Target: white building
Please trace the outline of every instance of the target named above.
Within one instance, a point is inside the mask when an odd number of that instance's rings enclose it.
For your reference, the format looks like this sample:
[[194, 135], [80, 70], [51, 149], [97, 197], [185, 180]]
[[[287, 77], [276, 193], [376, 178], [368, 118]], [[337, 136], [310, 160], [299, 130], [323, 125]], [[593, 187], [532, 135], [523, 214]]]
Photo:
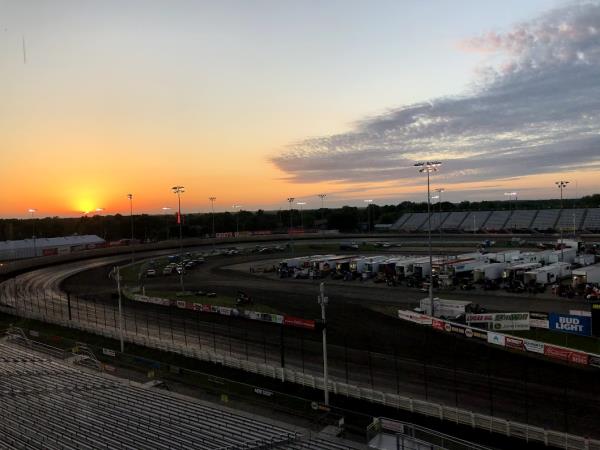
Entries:
[[28, 258], [36, 256], [47, 256], [70, 253], [76, 251], [91, 249], [104, 246], [106, 241], [95, 235], [73, 235], [75, 236], [48, 238], [42, 238], [7, 241], [0, 241], [0, 260], [12, 260]]

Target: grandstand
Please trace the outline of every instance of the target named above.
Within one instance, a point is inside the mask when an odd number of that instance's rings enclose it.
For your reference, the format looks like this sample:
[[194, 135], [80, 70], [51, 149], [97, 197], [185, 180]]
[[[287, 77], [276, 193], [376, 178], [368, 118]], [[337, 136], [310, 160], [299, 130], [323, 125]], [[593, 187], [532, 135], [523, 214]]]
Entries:
[[586, 214], [582, 225], [582, 229], [586, 231], [596, 231], [600, 230], [600, 208], [589, 208]]
[[353, 446], [322, 438], [307, 439], [297, 432], [272, 423], [210, 404], [168, 392], [144, 387], [98, 374], [80, 370], [64, 362], [50, 359], [7, 343], [0, 343], [0, 401], [3, 411], [0, 423], [0, 449], [26, 448], [31, 449], [87, 449], [110, 448], [147, 449], [253, 449], [264, 448], [330, 450], [350, 450]]
[[468, 212], [452, 212], [447, 219], [442, 225], [442, 230], [450, 231], [451, 230], [458, 230], [460, 226], [466, 217]]
[[461, 225], [460, 230], [467, 232], [479, 231], [484, 228], [487, 220], [491, 214], [491, 211], [471, 211], [464, 220]]
[[554, 209], [549, 209], [547, 210], [539, 210], [537, 215], [533, 221], [531, 225], [531, 229], [538, 231], [551, 231], [556, 230], [557, 223], [560, 212], [560, 210]]
[[[440, 222], [440, 213], [432, 213], [432, 230], [438, 230], [441, 222], [442, 231], [454, 231], [471, 232], [475, 231], [496, 232], [518, 231], [523, 232], [554, 232], [573, 229], [573, 215], [575, 215], [575, 227], [577, 231], [592, 232], [600, 232], [600, 208], [590, 208], [588, 209], [574, 209], [520, 210], [508, 211], [504, 210], [494, 211], [456, 211], [442, 213]], [[405, 213], [392, 225], [391, 230], [403, 232], [427, 232], [427, 213]]]

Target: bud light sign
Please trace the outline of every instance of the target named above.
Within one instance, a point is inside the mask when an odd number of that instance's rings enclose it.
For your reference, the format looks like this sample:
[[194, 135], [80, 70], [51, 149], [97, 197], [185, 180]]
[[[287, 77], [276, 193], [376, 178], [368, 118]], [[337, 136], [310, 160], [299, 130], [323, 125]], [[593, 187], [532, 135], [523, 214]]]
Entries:
[[591, 335], [591, 318], [584, 316], [567, 315], [554, 313], [549, 313], [549, 329], [551, 330], [587, 336]]

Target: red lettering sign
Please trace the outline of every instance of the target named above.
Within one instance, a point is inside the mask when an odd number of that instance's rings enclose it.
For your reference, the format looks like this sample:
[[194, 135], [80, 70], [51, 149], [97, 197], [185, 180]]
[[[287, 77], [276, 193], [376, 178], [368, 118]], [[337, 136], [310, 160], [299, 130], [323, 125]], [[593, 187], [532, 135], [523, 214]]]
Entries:
[[310, 320], [304, 319], [292, 316], [288, 316], [286, 315], [283, 322], [285, 326], [290, 326], [312, 330], [316, 329], [315, 328], [315, 320]]

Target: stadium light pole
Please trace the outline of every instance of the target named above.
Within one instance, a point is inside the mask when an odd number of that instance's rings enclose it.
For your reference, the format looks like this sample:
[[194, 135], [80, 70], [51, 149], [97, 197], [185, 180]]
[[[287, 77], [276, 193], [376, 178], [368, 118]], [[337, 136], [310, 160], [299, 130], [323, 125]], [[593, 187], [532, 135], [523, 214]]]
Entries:
[[232, 205], [233, 210], [236, 211], [237, 209], [236, 220], [236, 237], [240, 236], [239, 235], [239, 216], [241, 205], [233, 204], [235, 205]]
[[184, 186], [177, 186], [172, 187], [172, 192], [177, 195], [178, 201], [178, 212], [177, 221], [179, 225], [179, 231], [180, 253], [180, 263], [181, 267], [180, 274], [180, 283], [181, 291], [184, 292], [184, 287], [183, 272], [184, 272], [183, 257], [182, 229], [181, 204], [181, 194], [185, 192]]
[[301, 226], [302, 229], [304, 229], [303, 220], [303, 206], [306, 205], [306, 202], [297, 202], [297, 204], [300, 208], [299, 207], [300, 212]]
[[133, 243], [134, 237], [134, 232], [133, 213], [133, 194], [130, 193], [126, 195], [129, 200], [130, 204], [130, 217], [131, 235], [131, 239], [130, 243], [131, 249], [131, 263], [134, 263], [134, 241]]
[[[561, 213], [562, 215], [563, 203], [563, 189], [565, 189], [569, 183], [569, 181], [564, 181], [563, 180], [555, 182], [555, 184], [560, 190], [560, 203]], [[561, 253], [561, 262], [565, 261], [564, 260], [563, 237], [563, 228], [561, 225], [560, 229], [560, 233]]]
[[169, 227], [169, 215], [168, 211], [169, 211], [173, 208], [169, 207], [166, 206], [161, 208], [163, 212], [166, 216], [166, 240], [168, 240], [170, 236]]
[[437, 188], [433, 191], [438, 193], [438, 198], [439, 214], [439, 225], [440, 243], [442, 240], [442, 193], [445, 192], [445, 188]]
[[[327, 195], [328, 194], [322, 193], [317, 195], [321, 200], [321, 221], [324, 221], [324, 204], [324, 200]], [[324, 224], [324, 222], [321, 225], [322, 228]], [[321, 231], [323, 232], [323, 230], [321, 227]]]
[[35, 222], [34, 215], [36, 211], [37, 213], [37, 209], [33, 208], [29, 208], [28, 211], [30, 215], [32, 222], [32, 235], [33, 245], [34, 255], [32, 256], [37, 257], [36, 239]]
[[368, 222], [367, 233], [370, 233], [371, 231], [371, 220], [370, 216], [371, 212], [370, 213], [371, 207], [370, 209], [371, 203], [374, 201], [371, 199], [366, 199], [363, 201], [367, 204]]
[[324, 389], [324, 402], [326, 406], [329, 406], [328, 376], [328, 368], [327, 345], [326, 320], [326, 306], [328, 302], [328, 297], [325, 296], [325, 287], [323, 281], [320, 284], [320, 293], [318, 297], [318, 302], [321, 307], [322, 323], [322, 327], [323, 361]]
[[211, 203], [211, 207], [212, 223], [212, 236], [210, 237], [214, 238], [216, 237], [215, 230], [215, 222], [214, 207], [214, 203], [216, 199], [217, 198], [213, 196], [208, 198]]
[[430, 177], [431, 173], [438, 171], [442, 163], [439, 161], [428, 161], [426, 162], [419, 162], [413, 165], [419, 168], [419, 173], [427, 173], [427, 202], [428, 224], [428, 247], [430, 268], [429, 285], [429, 298], [431, 310], [431, 315], [434, 316], [433, 288], [432, 255], [431, 228], [431, 209], [430, 186]]
[[293, 209], [292, 205], [295, 199], [294, 197], [288, 197], [287, 200], [289, 204], [290, 222], [289, 234], [290, 238], [290, 244], [291, 254], [294, 255], [293, 235], [292, 231], [293, 225]]

